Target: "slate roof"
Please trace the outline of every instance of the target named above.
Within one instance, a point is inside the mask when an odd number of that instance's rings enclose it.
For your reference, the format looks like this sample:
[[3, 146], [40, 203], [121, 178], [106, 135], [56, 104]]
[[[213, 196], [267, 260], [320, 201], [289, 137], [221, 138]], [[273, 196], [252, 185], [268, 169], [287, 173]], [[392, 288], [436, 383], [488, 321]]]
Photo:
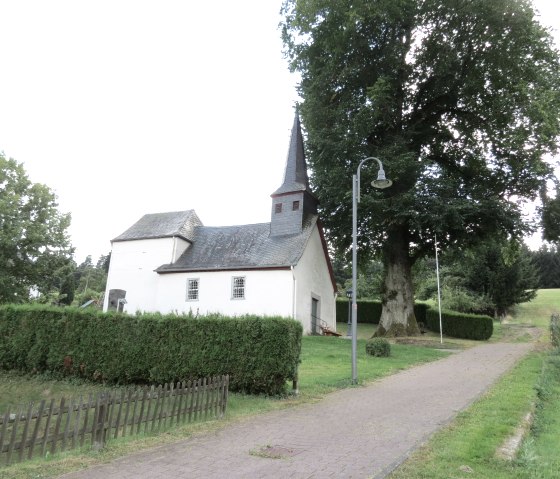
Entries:
[[193, 209], [185, 211], [147, 214], [123, 233], [112, 240], [112, 242], [173, 237], [177, 236], [191, 242], [193, 241], [193, 235], [196, 227], [202, 226], [202, 223]]
[[292, 129], [286, 164], [284, 177], [282, 185], [272, 194], [272, 196], [301, 191], [306, 191], [312, 195], [312, 192], [310, 188], [304, 151], [304, 144], [299, 117], [296, 113]]
[[317, 215], [308, 215], [305, 220], [303, 230], [300, 234], [281, 236], [270, 236], [270, 223], [220, 227], [207, 227], [201, 226], [194, 229], [193, 243], [175, 263], [163, 265], [155, 270], [159, 273], [167, 273], [193, 271], [208, 271], [242, 269], [259, 269], [295, 266], [301, 257], [313, 229], [317, 222]]

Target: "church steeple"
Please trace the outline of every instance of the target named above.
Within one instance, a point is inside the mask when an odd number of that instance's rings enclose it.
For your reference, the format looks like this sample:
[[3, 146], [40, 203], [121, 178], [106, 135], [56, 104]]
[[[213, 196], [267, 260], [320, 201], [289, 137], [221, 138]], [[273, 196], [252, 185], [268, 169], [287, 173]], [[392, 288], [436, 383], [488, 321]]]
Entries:
[[272, 194], [271, 231], [271, 236], [294, 234], [300, 233], [303, 228], [303, 223], [306, 214], [317, 214], [317, 200], [310, 190], [304, 151], [303, 137], [298, 114], [296, 113], [292, 129], [283, 181], [281, 186]]

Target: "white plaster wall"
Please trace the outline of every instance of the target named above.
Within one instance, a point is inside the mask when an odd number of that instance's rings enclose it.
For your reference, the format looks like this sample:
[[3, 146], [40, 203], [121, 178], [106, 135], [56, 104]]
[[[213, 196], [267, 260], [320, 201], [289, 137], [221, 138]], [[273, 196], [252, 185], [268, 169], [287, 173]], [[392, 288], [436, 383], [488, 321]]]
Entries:
[[156, 239], [114, 242], [112, 246], [112, 251], [104, 304], [104, 311], [107, 311], [109, 290], [114, 289], [122, 289], [126, 291], [126, 299], [125, 312], [134, 313], [138, 311], [156, 311], [156, 295], [158, 276], [154, 271], [157, 267], [172, 261], [174, 250], [175, 238], [161, 238]]
[[[162, 313], [191, 311], [195, 314], [219, 313], [229, 316], [249, 314], [272, 316], [277, 315], [285, 317], [292, 317], [293, 279], [291, 270], [250, 270], [248, 271], [225, 271], [163, 274], [159, 275], [156, 309]], [[245, 299], [232, 299], [232, 280], [233, 276], [242, 276], [246, 278], [245, 285]], [[186, 297], [187, 287], [187, 282], [190, 278], [199, 280], [199, 299], [195, 301], [187, 301]]]
[[319, 317], [327, 323], [332, 329], [336, 331], [336, 316], [335, 293], [331, 280], [330, 274], [323, 250], [320, 234], [317, 227], [315, 227], [302, 256], [294, 271], [297, 286], [296, 293], [296, 318], [303, 324], [305, 333], [311, 333], [311, 318], [312, 296], [319, 300]]

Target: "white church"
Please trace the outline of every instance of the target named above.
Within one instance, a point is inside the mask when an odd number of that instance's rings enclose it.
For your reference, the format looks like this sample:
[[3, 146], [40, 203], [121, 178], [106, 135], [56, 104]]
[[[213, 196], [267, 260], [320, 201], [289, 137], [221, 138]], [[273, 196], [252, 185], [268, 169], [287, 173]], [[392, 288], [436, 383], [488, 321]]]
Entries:
[[317, 199], [310, 190], [299, 119], [296, 114], [291, 136], [283, 183], [272, 195], [271, 218], [270, 223], [214, 227], [204, 226], [194, 210], [175, 212], [147, 214], [123, 233], [112, 240], [112, 251], [103, 311], [114, 310], [129, 312], [191, 313], [196, 314], [218, 313], [229, 316], [238, 316], [247, 314], [290, 317], [302, 323], [305, 333], [319, 333], [327, 328], [336, 331], [335, 297], [336, 286], [323, 232], [317, 213]]

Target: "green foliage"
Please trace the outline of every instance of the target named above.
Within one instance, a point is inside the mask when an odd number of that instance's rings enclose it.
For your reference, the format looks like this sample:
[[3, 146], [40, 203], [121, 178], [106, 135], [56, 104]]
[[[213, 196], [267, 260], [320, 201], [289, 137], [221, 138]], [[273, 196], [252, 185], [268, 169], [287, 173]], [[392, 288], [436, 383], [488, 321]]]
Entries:
[[546, 241], [556, 242], [560, 241], [560, 189], [557, 184], [556, 197], [552, 199], [548, 198], [544, 198], [544, 203], [542, 209], [542, 217], [543, 239]]
[[[455, 0], [398, 0], [371, 2], [283, 0], [283, 41], [292, 69], [301, 75], [299, 90], [303, 101], [299, 109], [307, 135], [307, 155], [330, 243], [337, 252], [347, 251], [351, 241], [351, 179], [362, 159], [372, 156], [381, 158], [394, 185], [384, 190], [362, 189], [358, 218], [358, 247], [363, 257], [382, 251], [386, 271], [398, 270], [400, 292], [405, 295], [411, 284], [410, 267], [419, 258], [433, 253], [435, 232], [443, 250], [453, 245], [467, 246], [498, 234], [520, 237], [527, 228], [522, 216], [523, 201], [532, 200], [554, 174], [544, 158], [547, 152], [555, 153], [560, 130], [560, 63], [550, 35], [537, 23], [530, 3], [524, 0], [462, 1], [459, 9]], [[370, 163], [362, 169], [362, 186], [375, 178], [377, 169]], [[391, 301], [393, 287], [388, 285], [385, 301]]]
[[[443, 334], [451, 337], [476, 340], [487, 340], [493, 335], [493, 319], [487, 316], [472, 314], [468, 314], [442, 310], [442, 324]], [[426, 320], [425, 324], [428, 329], [434, 332], [440, 333], [439, 320], [439, 310], [430, 307], [426, 312]]]
[[[514, 240], [501, 240], [493, 238], [467, 248], [452, 248], [440, 256], [440, 277], [442, 308], [454, 311], [502, 316], [514, 305], [528, 301], [535, 297], [538, 284], [538, 270], [531, 253], [526, 246]], [[414, 271], [417, 285], [417, 298], [422, 299], [437, 299], [437, 284], [434, 260], [424, 260], [417, 264]]]
[[494, 304], [488, 296], [484, 294], [480, 294], [466, 288], [466, 287], [458, 285], [454, 287], [446, 284], [442, 287], [441, 296], [442, 308], [448, 310], [466, 313], [481, 314], [494, 314]]
[[281, 318], [261, 318], [253, 316], [226, 318], [216, 315], [203, 317], [181, 316], [103, 314], [93, 310], [49, 308], [37, 306], [0, 306], [0, 368], [74, 375], [114, 383], [161, 383], [215, 375], [227, 374], [231, 376], [231, 389], [255, 393], [277, 394], [283, 391], [287, 380], [296, 378], [301, 346], [302, 327], [297, 321]]
[[101, 306], [101, 300], [104, 294], [106, 285], [110, 256], [110, 252], [108, 255], [101, 255], [94, 267], [91, 256], [88, 255], [84, 261], [76, 267], [74, 274], [75, 280], [77, 285], [76, 290], [74, 305], [79, 306], [92, 299]]
[[[358, 308], [357, 321], [358, 323], [379, 324], [382, 310], [382, 303], [378, 301], [362, 300], [357, 301]], [[339, 298], [336, 302], [336, 314], [337, 322], [348, 322], [349, 309], [348, 300]], [[419, 322], [425, 322], [427, 305], [422, 303], [415, 303], [414, 308], [415, 316]]]
[[382, 338], [372, 338], [366, 341], [366, 354], [377, 357], [389, 357], [391, 349], [390, 343], [386, 339]]
[[40, 293], [50, 292], [50, 281], [53, 273], [62, 269], [71, 261], [72, 250], [67, 231], [70, 224], [70, 214], [60, 214], [54, 193], [45, 185], [31, 183], [22, 165], [0, 153], [0, 303], [18, 303], [27, 301], [32, 287]]
[[531, 253], [532, 259], [538, 271], [538, 285], [539, 289], [545, 289], [560, 288], [560, 252], [556, 246], [543, 246], [537, 251]]
[[[383, 282], [383, 265], [380, 261], [374, 260], [358, 262], [359, 270], [357, 274], [357, 299], [380, 299], [380, 294]], [[343, 255], [335, 255], [332, 262], [334, 275], [339, 290], [346, 294], [346, 291], [352, 289], [352, 272], [351, 267]]]

